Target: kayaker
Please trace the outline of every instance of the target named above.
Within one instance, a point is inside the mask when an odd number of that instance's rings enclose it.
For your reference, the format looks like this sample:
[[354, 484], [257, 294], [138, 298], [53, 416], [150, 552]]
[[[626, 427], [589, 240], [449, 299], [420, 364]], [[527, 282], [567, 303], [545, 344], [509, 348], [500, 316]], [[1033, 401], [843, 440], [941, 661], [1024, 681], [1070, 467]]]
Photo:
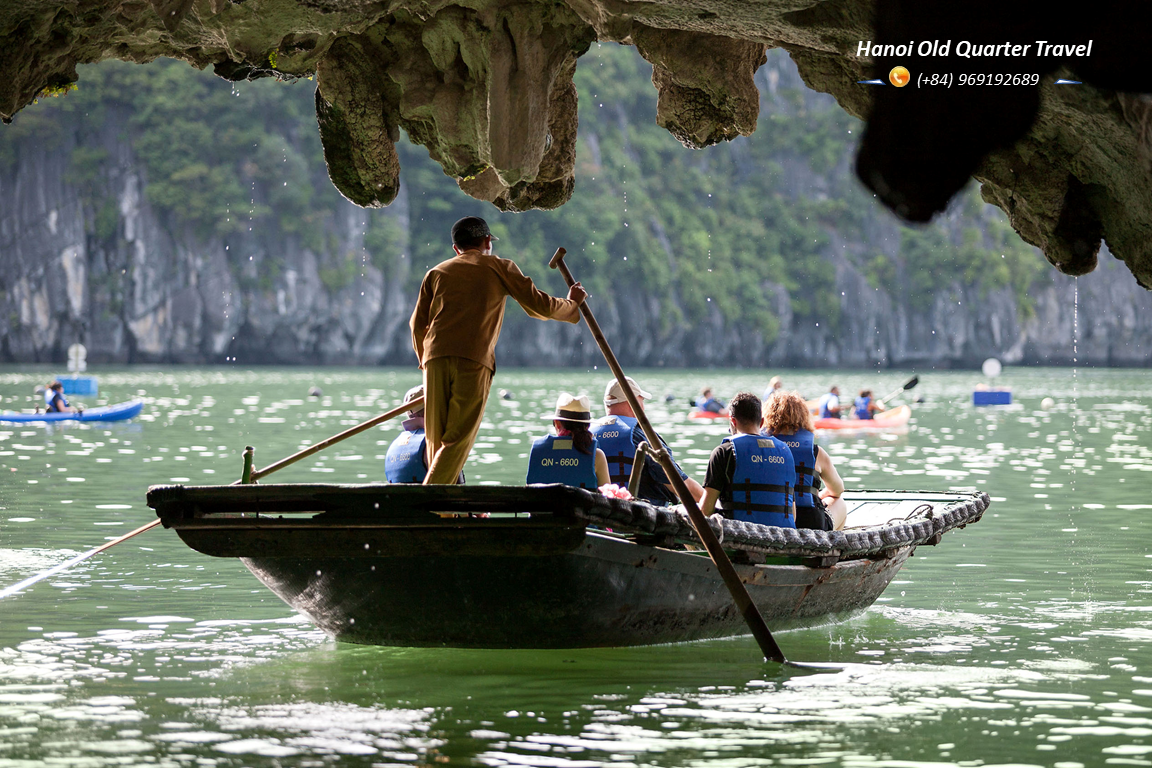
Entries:
[[873, 419], [873, 414], [884, 410], [882, 404], [873, 401], [873, 395], [872, 391], [868, 389], [860, 390], [859, 396], [855, 399], [854, 408], [855, 418], [862, 420], [869, 420]]
[[768, 387], [763, 394], [762, 400], [765, 401], [776, 392], [782, 389], [782, 380], [780, 376], [774, 376], [770, 379]]
[[706, 387], [701, 390], [701, 394], [696, 400], [694, 404], [699, 411], [714, 413], [721, 415], [729, 415], [725, 409], [725, 403], [719, 399], [715, 398], [710, 388]]
[[74, 410], [63, 396], [63, 386], [60, 381], [56, 380], [49, 385], [44, 394], [46, 406], [44, 410], [48, 413], [70, 413]]
[[[613, 378], [606, 387], [603, 402], [608, 415], [596, 423], [592, 432], [607, 457], [611, 482], [623, 487], [628, 485], [638, 445], [647, 440], [619, 383]], [[651, 457], [646, 459], [637, 494], [640, 499], [658, 506], [680, 502], [662, 467]], [[700, 484], [690, 477], [676, 463], [676, 468], [698, 504], [703, 497], [704, 491]], [[652, 397], [631, 378], [626, 376], [625, 381], [643, 408], [645, 400]], [[666, 443], [662, 443], [663, 449], [668, 450]]]
[[839, 397], [839, 390], [837, 386], [832, 386], [827, 394], [826, 392], [818, 401], [818, 411], [820, 419], [830, 418], [837, 419], [841, 418], [841, 413]]
[[760, 399], [750, 392], [740, 392], [731, 401], [729, 418], [731, 434], [712, 452], [708, 465], [701, 508], [705, 515], [712, 514], [719, 502], [726, 517], [779, 527], [796, 528], [796, 512], [793, 489], [796, 483], [794, 458], [788, 447], [777, 438], [760, 434], [762, 417]]
[[597, 447], [597, 441], [590, 431], [592, 417], [589, 398], [584, 395], [577, 397], [567, 393], [560, 393], [554, 413], [550, 416], [556, 433], [535, 440], [530, 453], [526, 484], [557, 483], [593, 490], [611, 482], [605, 452]]
[[[422, 483], [427, 473], [427, 457], [425, 447], [425, 435], [424, 406], [408, 412], [408, 418], [402, 422], [402, 432], [390, 444], [385, 457], [385, 475], [389, 483]], [[423, 386], [417, 386], [410, 389], [405, 395], [403, 402], [405, 404], [423, 396]], [[466, 482], [462, 471], [456, 480], [459, 485]]]
[[764, 404], [763, 432], [780, 440], [790, 449], [794, 460], [796, 477], [795, 481], [796, 527], [823, 530], [838, 530], [843, 528], [847, 514], [847, 506], [843, 499], [844, 484], [827, 452], [815, 444], [810, 412], [805, 401], [795, 392], [779, 391]]
[[514, 298], [531, 318], [579, 322], [579, 304], [588, 296], [579, 283], [572, 286], [566, 299], [553, 297], [536, 288], [513, 261], [492, 254], [493, 237], [487, 223], [477, 216], [458, 219], [451, 231], [455, 256], [429, 270], [424, 277], [410, 322], [413, 347], [424, 375], [426, 440], [429, 468], [424, 484], [451, 484], [460, 475], [480, 426], [495, 369], [495, 349], [504, 316], [506, 296]]

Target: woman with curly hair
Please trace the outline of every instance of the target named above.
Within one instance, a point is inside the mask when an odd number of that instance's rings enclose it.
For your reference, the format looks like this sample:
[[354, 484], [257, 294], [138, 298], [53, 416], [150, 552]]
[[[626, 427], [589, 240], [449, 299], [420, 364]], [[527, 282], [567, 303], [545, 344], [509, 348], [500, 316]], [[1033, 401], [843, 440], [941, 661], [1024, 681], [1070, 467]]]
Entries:
[[[776, 391], [764, 404], [763, 428], [765, 433], [782, 441], [792, 450], [796, 471], [796, 527], [823, 530], [843, 529], [847, 515], [847, 506], [843, 499], [844, 485], [828, 453], [815, 444], [810, 413], [805, 400], [794, 392]], [[817, 493], [816, 477], [823, 482], [824, 488]]]

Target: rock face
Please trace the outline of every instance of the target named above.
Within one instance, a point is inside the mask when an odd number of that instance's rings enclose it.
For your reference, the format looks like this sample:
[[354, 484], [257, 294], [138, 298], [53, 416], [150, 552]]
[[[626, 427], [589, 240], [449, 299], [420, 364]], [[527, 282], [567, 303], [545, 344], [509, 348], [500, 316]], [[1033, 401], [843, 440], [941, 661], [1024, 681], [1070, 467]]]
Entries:
[[[411, 188], [402, 185], [388, 210], [401, 256], [382, 269], [364, 255], [365, 210], [343, 201], [319, 252], [266, 224], [253, 233], [203, 239], [172, 231], [144, 194], [145, 174], [120, 127], [129, 117], [114, 114], [94, 140], [110, 158], [95, 197], [113, 201], [112, 237], [93, 236], [99, 210], [70, 179], [68, 160], [75, 140], [72, 134], [22, 153], [9, 169], [0, 168], [0, 197], [11, 202], [0, 211], [0, 362], [62, 362], [68, 345], [82, 339], [93, 362], [131, 362], [327, 364], [414, 364], [406, 324], [414, 299], [414, 280], [421, 270], [407, 260]], [[844, 245], [834, 241], [828, 246], [825, 266], [840, 298], [838, 317], [816, 324], [801, 319], [783, 285], [766, 284], [761, 289], [773, 296], [781, 333], [769, 343], [759, 330], [728, 319], [718, 306], [700, 323], [665, 323], [667, 298], [638, 283], [595, 296], [597, 316], [625, 364], [652, 366], [939, 367], [974, 366], [991, 354], [1013, 363], [1072, 364], [1078, 337], [1078, 364], [1152, 366], [1152, 296], [1124, 277], [1125, 267], [1105, 252], [1095, 273], [1076, 279], [1050, 272], [1032, 287], [1030, 311], [1020, 307], [1011, 288], [985, 292], [959, 283], [942, 285], [915, 307], [874, 286], [849, 259], [837, 255]], [[502, 365], [591, 366], [603, 362], [584, 327], [531, 321], [513, 306], [509, 311], [498, 355]], [[819, 185], [808, 170], [796, 169], [791, 183], [804, 191]], [[352, 253], [352, 274], [339, 273], [329, 265]], [[543, 267], [526, 270], [540, 279]], [[883, 232], [878, 240], [899, 240]]]
[[[905, 0], [850, 0], [814, 3], [809, 0], [664, 0], [476, 0], [394, 0], [388, 3], [345, 0], [10, 0], [0, 8], [0, 116], [7, 121], [41, 92], [65, 87], [76, 80], [76, 65], [112, 58], [138, 62], [173, 56], [231, 79], [319, 76], [317, 110], [332, 181], [357, 206], [383, 206], [396, 199], [399, 167], [393, 146], [401, 126], [471, 195], [505, 210], [558, 207], [570, 197], [574, 183], [575, 93], [571, 79], [577, 60], [594, 39], [634, 45], [654, 65], [653, 82], [660, 94], [656, 119], [687, 146], [699, 147], [748, 133], [756, 128], [754, 73], [767, 46], [787, 49], [810, 87], [832, 94], [845, 109], [872, 122], [858, 163], [860, 175], [890, 207], [909, 220], [923, 220], [941, 210], [972, 174], [984, 183], [984, 198], [1003, 208], [1018, 232], [1066, 274], [1083, 274], [1095, 268], [1102, 240], [1144, 287], [1152, 287], [1152, 185], [1149, 181], [1149, 104], [1141, 98], [1109, 90], [1152, 91], [1141, 60], [1142, 5], [1130, 0], [1108, 0], [1090, 14], [1061, 16], [1040, 2], [955, 4], [946, 9]], [[1093, 85], [1064, 89], [1048, 84], [1008, 89], [929, 91], [868, 90], [856, 81], [888, 71], [889, 59], [866, 60], [853, 55], [857, 42], [959, 38], [1097, 41], [1098, 56], [1077, 61], [1058, 57], [1008, 70], [1076, 74]], [[972, 61], [940, 61], [958, 73]]]

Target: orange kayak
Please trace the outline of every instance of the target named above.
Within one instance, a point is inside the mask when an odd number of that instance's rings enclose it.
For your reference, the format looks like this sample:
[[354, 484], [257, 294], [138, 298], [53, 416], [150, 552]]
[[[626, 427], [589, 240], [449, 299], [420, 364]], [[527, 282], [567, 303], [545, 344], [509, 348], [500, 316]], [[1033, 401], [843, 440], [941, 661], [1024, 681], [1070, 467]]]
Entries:
[[907, 404], [882, 412], [876, 413], [873, 419], [868, 420], [852, 419], [838, 419], [830, 418], [813, 420], [814, 430], [885, 430], [906, 427], [911, 417], [911, 408]]
[[728, 418], [728, 413], [719, 413], [708, 411], [698, 411], [693, 411], [688, 414], [688, 419], [724, 419]]

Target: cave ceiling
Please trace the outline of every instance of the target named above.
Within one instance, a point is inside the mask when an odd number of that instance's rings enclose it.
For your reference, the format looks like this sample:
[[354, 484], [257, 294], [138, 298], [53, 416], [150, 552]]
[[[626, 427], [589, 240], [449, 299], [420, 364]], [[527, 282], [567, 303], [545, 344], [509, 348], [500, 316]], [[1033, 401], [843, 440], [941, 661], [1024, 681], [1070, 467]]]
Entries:
[[[907, 221], [928, 221], [974, 176], [985, 200], [1004, 209], [1016, 231], [1066, 274], [1092, 271], [1102, 242], [1127, 265], [1142, 286], [1152, 289], [1152, 101], [1152, 78], [1141, 58], [1147, 46], [1143, 7], [1133, 1], [1103, 0], [1067, 18], [1038, 1], [933, 3], [889, 0], [452, 0], [0, 0], [0, 117], [7, 122], [40, 94], [64, 88], [77, 79], [76, 65], [114, 58], [143, 64], [164, 55], [231, 79], [315, 77], [317, 118], [331, 180], [346, 198], [366, 208], [390, 204], [399, 190], [398, 129], [423, 146], [467, 194], [505, 210], [556, 209], [570, 198], [575, 180], [577, 97], [572, 78], [580, 56], [596, 41], [633, 45], [651, 65], [658, 98], [655, 120], [689, 148], [700, 148], [755, 131], [760, 99], [752, 78], [770, 46], [788, 50], [808, 86], [833, 95], [846, 111], [869, 122], [857, 157], [857, 174], [889, 208]], [[865, 58], [856, 57], [858, 41], [901, 42], [938, 39], [990, 42], [1048, 40], [1075, 43], [1096, 40], [1092, 58], [1042, 60]], [[860, 85], [859, 80], [884, 76], [898, 62], [916, 70], [1038, 72], [1042, 85], [1005, 88], [898, 88]], [[1077, 78], [1084, 86], [1053, 86], [1053, 77]]]

